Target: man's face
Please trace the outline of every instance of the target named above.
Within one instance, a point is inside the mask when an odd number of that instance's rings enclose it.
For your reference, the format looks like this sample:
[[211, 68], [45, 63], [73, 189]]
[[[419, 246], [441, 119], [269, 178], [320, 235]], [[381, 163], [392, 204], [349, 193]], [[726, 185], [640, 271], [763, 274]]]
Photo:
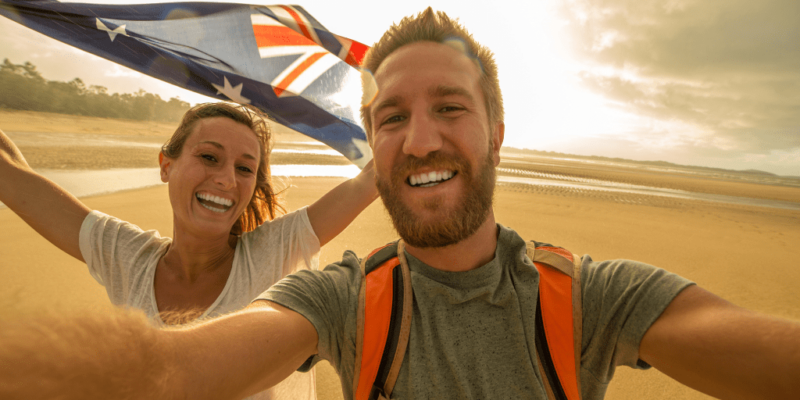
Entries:
[[379, 91], [370, 108], [372, 125], [373, 147], [379, 191], [401, 237], [409, 244], [416, 247], [441, 247], [456, 243], [472, 235], [486, 219], [490, 212], [495, 181], [494, 168], [499, 161], [499, 150], [502, 140], [502, 123], [489, 126], [480, 83], [480, 73], [476, 64], [461, 52], [452, 47], [432, 42], [419, 42], [402, 47], [385, 59], [374, 75]]

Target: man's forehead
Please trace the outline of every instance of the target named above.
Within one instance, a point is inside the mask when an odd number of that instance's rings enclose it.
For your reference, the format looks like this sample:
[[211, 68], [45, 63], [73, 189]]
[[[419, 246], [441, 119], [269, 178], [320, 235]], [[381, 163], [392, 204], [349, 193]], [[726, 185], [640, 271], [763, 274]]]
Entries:
[[[404, 99], [402, 94], [411, 84], [415, 84], [413, 96], [425, 95], [432, 97], [439, 97], [449, 95], [465, 95], [471, 97], [470, 92], [477, 83], [480, 76], [479, 69], [472, 60], [456, 48], [444, 44], [432, 42], [418, 42], [401, 47], [387, 57], [377, 70], [374, 76], [378, 92], [375, 98], [377, 104], [387, 102], [398, 103]], [[433, 76], [437, 80], [430, 80]], [[417, 83], [423, 83], [420, 87]]]
[[381, 76], [402, 71], [411, 71], [424, 69], [435, 63], [447, 63], [452, 70], [469, 70], [479, 75], [480, 67], [475, 58], [469, 56], [462, 42], [453, 40], [442, 43], [427, 41], [414, 42], [401, 47], [387, 56], [374, 73], [379, 81]]

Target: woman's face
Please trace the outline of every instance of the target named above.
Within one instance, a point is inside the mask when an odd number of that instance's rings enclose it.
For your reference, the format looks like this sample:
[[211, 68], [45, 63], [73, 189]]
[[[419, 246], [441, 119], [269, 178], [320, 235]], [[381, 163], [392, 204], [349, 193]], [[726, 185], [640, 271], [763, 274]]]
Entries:
[[161, 180], [169, 183], [169, 194], [175, 221], [176, 229], [190, 230], [202, 235], [220, 235], [229, 233], [233, 225], [244, 211], [253, 196], [256, 184], [256, 176], [260, 160], [260, 151], [259, 142], [255, 134], [249, 127], [224, 117], [213, 117], [199, 120], [184, 144], [181, 154], [176, 160], [164, 156], [161, 162]]

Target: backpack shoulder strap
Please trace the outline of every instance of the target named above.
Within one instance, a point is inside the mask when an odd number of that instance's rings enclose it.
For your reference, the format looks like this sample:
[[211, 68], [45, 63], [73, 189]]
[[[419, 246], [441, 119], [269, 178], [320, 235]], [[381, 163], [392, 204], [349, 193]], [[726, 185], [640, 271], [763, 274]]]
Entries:
[[536, 339], [538, 363], [545, 376], [543, 378], [548, 396], [554, 400], [580, 400], [580, 358], [582, 335], [581, 267], [581, 258], [562, 248], [531, 242], [527, 242], [527, 255], [539, 272], [539, 298], [537, 303], [536, 318], [537, 330]]
[[405, 354], [410, 331], [412, 302], [413, 298], [410, 273], [404, 251], [403, 241], [397, 241], [375, 250], [361, 262], [362, 277], [357, 314], [356, 353], [353, 381], [353, 391], [355, 400], [389, 399], [395, 383]]

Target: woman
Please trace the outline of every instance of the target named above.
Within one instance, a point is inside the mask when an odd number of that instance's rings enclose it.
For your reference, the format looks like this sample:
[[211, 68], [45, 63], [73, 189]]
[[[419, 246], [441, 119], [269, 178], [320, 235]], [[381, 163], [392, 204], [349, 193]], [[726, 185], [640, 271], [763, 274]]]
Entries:
[[[79, 200], [54, 183], [33, 171], [15, 145], [0, 130], [0, 200], [49, 241], [74, 257], [86, 262], [93, 277], [106, 288], [112, 303], [141, 309], [158, 324], [164, 324], [163, 314], [211, 317], [240, 309], [282, 277], [298, 269], [316, 267], [319, 248], [338, 234], [367, 206], [377, 197], [371, 163], [356, 177], [338, 186], [310, 206], [276, 218], [281, 209], [272, 186], [269, 167], [270, 133], [263, 115], [253, 107], [214, 103], [198, 105], [187, 112], [178, 128], [159, 154], [161, 180], [167, 183], [173, 214], [174, 238], [163, 238], [155, 231], [144, 232], [134, 225], [89, 209]], [[298, 380], [294, 375], [287, 380], [307, 398], [314, 398], [313, 374], [307, 374]], [[300, 394], [287, 388], [275, 387], [280, 392], [290, 391], [284, 398], [297, 398]]]

